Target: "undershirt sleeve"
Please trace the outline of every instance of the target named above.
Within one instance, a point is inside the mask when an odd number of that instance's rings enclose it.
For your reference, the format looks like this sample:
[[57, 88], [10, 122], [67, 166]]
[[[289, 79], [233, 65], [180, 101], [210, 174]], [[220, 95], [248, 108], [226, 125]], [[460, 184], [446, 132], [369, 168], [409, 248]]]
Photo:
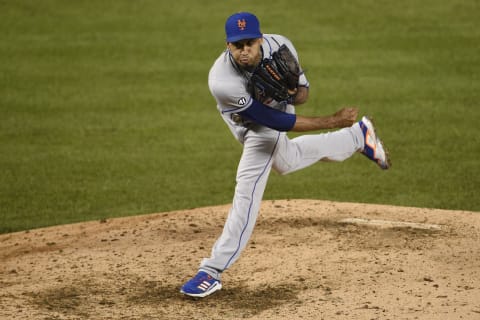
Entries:
[[279, 110], [275, 109], [263, 104], [256, 100], [253, 100], [250, 106], [244, 110], [238, 113], [243, 117], [258, 124], [265, 126], [278, 131], [290, 131], [295, 124], [296, 120], [296, 115], [283, 112]]

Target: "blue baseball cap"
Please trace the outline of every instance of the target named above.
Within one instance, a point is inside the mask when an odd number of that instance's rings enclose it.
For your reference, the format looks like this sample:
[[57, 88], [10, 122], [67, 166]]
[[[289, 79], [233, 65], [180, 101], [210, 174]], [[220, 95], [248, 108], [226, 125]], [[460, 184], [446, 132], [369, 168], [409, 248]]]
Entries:
[[234, 42], [245, 39], [251, 39], [260, 38], [263, 36], [260, 30], [260, 26], [259, 21], [256, 16], [250, 13], [246, 12], [240, 12], [232, 15], [228, 18], [225, 25], [226, 39], [227, 42]]

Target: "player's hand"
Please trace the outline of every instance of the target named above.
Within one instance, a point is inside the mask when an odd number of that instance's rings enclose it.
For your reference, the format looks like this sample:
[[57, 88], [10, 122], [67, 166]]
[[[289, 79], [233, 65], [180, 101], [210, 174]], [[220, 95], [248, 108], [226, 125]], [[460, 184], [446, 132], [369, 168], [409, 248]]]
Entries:
[[333, 116], [335, 117], [337, 124], [339, 128], [352, 126], [355, 123], [358, 116], [358, 112], [359, 112], [358, 108], [352, 107], [348, 107], [338, 110]]

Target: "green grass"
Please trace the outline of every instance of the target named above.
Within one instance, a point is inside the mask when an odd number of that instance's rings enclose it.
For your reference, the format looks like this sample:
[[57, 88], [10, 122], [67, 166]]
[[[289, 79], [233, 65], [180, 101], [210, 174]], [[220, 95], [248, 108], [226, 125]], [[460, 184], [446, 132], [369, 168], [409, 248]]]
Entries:
[[268, 3], [249, 1], [60, 1], [0, 1], [0, 233], [72, 222], [229, 203], [232, 199], [236, 167], [241, 150], [218, 115], [206, 82], [209, 68], [224, 46], [223, 24], [229, 14], [242, 10], [253, 11], [260, 17], [264, 33], [283, 33], [295, 43], [311, 84], [311, 100], [298, 111], [306, 115], [331, 113], [341, 106], [357, 105], [364, 114], [373, 115], [393, 157], [392, 171], [382, 172], [358, 155], [342, 164], [322, 163], [288, 176], [271, 175], [264, 199], [293, 198], [311, 198], [480, 211], [480, 175], [479, 82], [480, 4], [476, 1], [321, 1], [309, 0], [293, 4], [285, 0]]

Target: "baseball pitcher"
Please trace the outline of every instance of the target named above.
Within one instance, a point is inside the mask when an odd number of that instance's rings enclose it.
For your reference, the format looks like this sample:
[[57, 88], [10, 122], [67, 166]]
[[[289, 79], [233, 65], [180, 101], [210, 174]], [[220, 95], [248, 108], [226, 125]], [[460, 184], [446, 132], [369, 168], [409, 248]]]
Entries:
[[[323, 160], [340, 162], [350, 157], [356, 152], [360, 152], [373, 161], [382, 169], [389, 169], [390, 162], [386, 149], [376, 134], [372, 121], [365, 116], [357, 123], [358, 110], [354, 108], [343, 108], [332, 115], [313, 117], [300, 116], [295, 114], [295, 105], [303, 104], [308, 100], [309, 82], [300, 65], [297, 52], [289, 39], [280, 35], [261, 33], [259, 21], [255, 15], [246, 12], [232, 14], [225, 23], [226, 39], [226, 49], [216, 60], [210, 70], [208, 80], [209, 88], [217, 103], [217, 108], [221, 116], [235, 138], [243, 145], [243, 152], [238, 165], [233, 202], [222, 232], [212, 248], [211, 256], [202, 260], [197, 274], [182, 286], [181, 293], [194, 297], [205, 297], [222, 288], [221, 276], [238, 258], [246, 246], [253, 231], [268, 178], [272, 168], [277, 172], [284, 175], [304, 168]], [[303, 132], [323, 129], [340, 129], [326, 133], [305, 135], [290, 139], [287, 135], [288, 131]]]

